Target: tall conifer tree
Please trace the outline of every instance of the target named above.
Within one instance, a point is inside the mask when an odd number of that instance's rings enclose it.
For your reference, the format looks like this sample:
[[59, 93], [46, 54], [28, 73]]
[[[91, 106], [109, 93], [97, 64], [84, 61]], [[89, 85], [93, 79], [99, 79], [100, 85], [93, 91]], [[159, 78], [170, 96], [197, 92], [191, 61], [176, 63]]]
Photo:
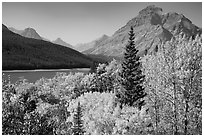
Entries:
[[134, 34], [135, 36], [134, 31], [132, 26], [131, 29], [129, 33], [129, 40], [125, 50], [124, 56], [124, 60], [122, 64], [122, 69], [121, 76], [122, 80], [121, 84], [123, 88], [121, 92], [117, 93], [116, 96], [120, 102], [122, 108], [122, 104], [128, 105], [130, 106], [134, 106], [136, 105], [140, 110], [141, 108], [141, 106], [144, 105], [144, 100], [142, 100], [146, 95], [146, 94], [142, 85], [144, 80], [144, 75], [142, 75], [141, 66], [141, 65], [138, 55], [137, 57], [138, 50], [136, 50], [134, 40], [135, 39]]
[[80, 102], [78, 102], [78, 106], [75, 114], [74, 115], [74, 122], [73, 120], [74, 124], [73, 122], [72, 134], [75, 135], [83, 135], [84, 134], [83, 123], [82, 118], [81, 120], [82, 116], [82, 112], [81, 109]]

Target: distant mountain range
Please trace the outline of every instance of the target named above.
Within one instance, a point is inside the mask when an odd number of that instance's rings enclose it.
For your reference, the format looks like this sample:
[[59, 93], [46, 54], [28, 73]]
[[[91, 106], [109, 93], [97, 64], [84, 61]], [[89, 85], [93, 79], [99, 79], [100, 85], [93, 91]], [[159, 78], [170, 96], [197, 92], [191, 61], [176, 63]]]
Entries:
[[[35, 29], [31, 28], [27, 28], [23, 30], [18, 30], [12, 27], [9, 27], [9, 31], [10, 30], [13, 32], [25, 37], [30, 38], [42, 40], [49, 41], [50, 43], [50, 40], [41, 36], [37, 33]], [[75, 48], [71, 45], [65, 42], [60, 38], [58, 38], [54, 41], [52, 41], [52, 43], [60, 45], [74, 49]]]
[[81, 52], [91, 49], [97, 46], [98, 44], [99, 43], [109, 38], [107, 35], [103, 35], [103, 36], [91, 42], [87, 43], [83, 43], [75, 45], [75, 49]]
[[37, 33], [35, 29], [31, 28], [27, 28], [23, 30], [18, 30], [12, 27], [10, 27], [9, 30], [11, 30], [13, 32], [25, 37], [30, 38], [42, 40], [41, 36]]
[[22, 36], [11, 31], [4, 25], [2, 25], [2, 69], [5, 70], [24, 69], [22, 70], [29, 69], [51, 69], [84, 68], [92, 67], [93, 63], [93, 61], [91, 58], [84, 55], [77, 51], [70, 48], [49, 42], [41, 39], [27, 38], [29, 35], [29, 38], [34, 31], [31, 29], [29, 30], [25, 29], [27, 33], [22, 33], [20, 34], [25, 34], [26, 37]]
[[67, 43], [60, 38], [58, 38], [54, 41], [51, 42], [53, 43], [67, 47], [74, 49], [75, 48], [71, 45]]
[[[87, 44], [82, 44], [79, 46], [80, 48], [75, 48], [77, 49], [83, 53], [88, 54], [101, 55], [121, 57], [123, 56], [124, 48], [125, 46], [128, 42], [128, 33], [130, 29], [131, 25], [134, 29], [135, 35], [135, 39], [136, 47], [139, 51], [139, 55], [149, 54], [158, 50], [158, 45], [162, 43], [163, 42], [168, 41], [173, 37], [177, 35], [182, 32], [183, 33], [187, 36], [192, 37], [190, 36], [194, 37], [198, 34], [202, 34], [202, 29], [196, 26], [187, 18], [182, 14], [180, 14], [173, 12], [164, 14], [162, 11], [162, 8], [157, 7], [153, 5], [151, 5], [140, 11], [138, 15], [127, 22], [127, 24], [122, 27], [115, 32], [112, 36], [108, 37], [106, 37], [98, 41], [98, 40], [93, 41]], [[83, 51], [78, 49], [82, 49], [83, 46]]]

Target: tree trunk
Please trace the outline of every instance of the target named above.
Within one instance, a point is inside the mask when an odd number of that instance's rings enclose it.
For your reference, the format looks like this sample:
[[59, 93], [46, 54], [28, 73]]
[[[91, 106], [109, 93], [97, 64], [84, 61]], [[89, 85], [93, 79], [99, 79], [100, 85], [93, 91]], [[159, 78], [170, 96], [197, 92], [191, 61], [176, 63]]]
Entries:
[[173, 106], [174, 116], [174, 127], [173, 134], [176, 135], [178, 134], [177, 119], [177, 98], [176, 85], [175, 80], [173, 77], [174, 81], [173, 83], [174, 97], [174, 102]]
[[157, 136], [158, 132], [158, 112], [157, 101], [155, 101], [155, 122], [156, 126], [155, 133]]
[[188, 133], [187, 134], [188, 124], [188, 120], [187, 115], [189, 106], [188, 105], [188, 101], [186, 99], [185, 104], [185, 114], [184, 118], [185, 116], [184, 127], [184, 134], [187, 135]]

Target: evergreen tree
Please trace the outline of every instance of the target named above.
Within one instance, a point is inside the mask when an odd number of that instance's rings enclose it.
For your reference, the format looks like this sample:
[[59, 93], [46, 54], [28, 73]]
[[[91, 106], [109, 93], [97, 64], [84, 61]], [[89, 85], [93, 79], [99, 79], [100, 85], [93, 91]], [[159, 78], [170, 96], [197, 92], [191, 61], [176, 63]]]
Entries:
[[144, 105], [144, 100], [142, 100], [146, 95], [146, 94], [142, 85], [144, 80], [144, 76], [142, 75], [140, 59], [137, 55], [138, 51], [137, 49], [136, 51], [134, 40], [135, 39], [134, 34], [133, 27], [131, 27], [131, 29], [129, 33], [129, 40], [125, 50], [126, 50], [124, 54], [124, 60], [122, 64], [122, 69], [121, 76], [122, 80], [121, 84], [123, 89], [122, 90], [122, 91], [116, 94], [116, 96], [121, 104], [121, 108], [123, 104], [131, 106], [136, 105], [140, 110], [141, 108], [141, 106]]
[[78, 102], [78, 105], [76, 113], [74, 114], [74, 118], [73, 122], [75, 123], [73, 123], [72, 134], [75, 135], [83, 135], [84, 134], [83, 123], [82, 118], [81, 120], [82, 116], [82, 112], [81, 109], [80, 102]]

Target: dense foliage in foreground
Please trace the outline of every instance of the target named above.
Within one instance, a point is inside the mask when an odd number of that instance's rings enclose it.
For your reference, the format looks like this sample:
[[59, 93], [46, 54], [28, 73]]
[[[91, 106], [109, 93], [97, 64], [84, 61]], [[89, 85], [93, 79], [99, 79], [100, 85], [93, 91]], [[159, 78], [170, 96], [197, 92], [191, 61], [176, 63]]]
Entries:
[[125, 105], [121, 108], [116, 94], [122, 90], [121, 79], [120, 75], [122, 68], [120, 64], [114, 60], [108, 65], [100, 64], [97, 68], [96, 73], [83, 74], [83, 73], [68, 74], [64, 73], [58, 73], [51, 79], [42, 78], [34, 83], [30, 83], [22, 78], [13, 85], [10, 81], [4, 79], [2, 83], [2, 134], [26, 134], [49, 135], [53, 134], [64, 135], [78, 134], [75, 129], [80, 129], [80, 133], [90, 135], [94, 134], [109, 135], [118, 134], [122, 135], [145, 134], [202, 134], [202, 54], [201, 49], [202, 41], [201, 37], [197, 37], [193, 40], [180, 36], [160, 46], [160, 50], [154, 54], [145, 56], [141, 60], [143, 68], [142, 70], [145, 77], [145, 81], [143, 85], [147, 94], [145, 98], [145, 105], [140, 109], [134, 106]]

